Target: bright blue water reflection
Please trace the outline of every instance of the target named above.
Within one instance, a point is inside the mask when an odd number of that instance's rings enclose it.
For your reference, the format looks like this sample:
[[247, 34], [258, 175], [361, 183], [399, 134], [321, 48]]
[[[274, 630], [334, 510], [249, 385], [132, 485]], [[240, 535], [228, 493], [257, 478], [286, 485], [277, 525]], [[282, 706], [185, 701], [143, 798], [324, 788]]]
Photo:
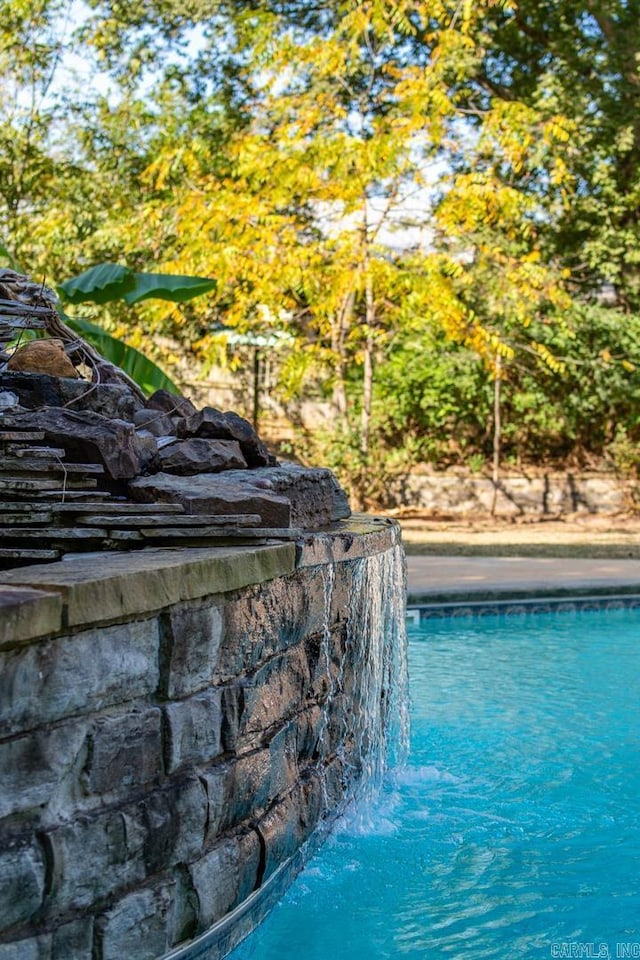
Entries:
[[358, 810], [324, 846], [265, 923], [232, 956], [234, 960], [279, 960], [293, 955], [309, 960], [381, 960], [385, 958], [520, 958], [640, 956], [640, 611], [621, 611], [430, 621], [410, 636], [412, 747], [408, 767], [393, 772], [375, 808]]

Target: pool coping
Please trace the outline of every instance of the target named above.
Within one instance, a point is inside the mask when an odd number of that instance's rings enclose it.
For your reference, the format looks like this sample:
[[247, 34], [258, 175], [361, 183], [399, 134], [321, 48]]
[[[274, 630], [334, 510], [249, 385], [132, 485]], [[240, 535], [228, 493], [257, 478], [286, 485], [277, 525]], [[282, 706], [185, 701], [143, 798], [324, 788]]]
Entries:
[[411, 606], [428, 604], [516, 601], [533, 599], [589, 597], [615, 595], [640, 594], [640, 560], [612, 560], [581, 558], [571, 559], [539, 557], [518, 558], [497, 556], [488, 557], [443, 555], [406, 556], [408, 602]]

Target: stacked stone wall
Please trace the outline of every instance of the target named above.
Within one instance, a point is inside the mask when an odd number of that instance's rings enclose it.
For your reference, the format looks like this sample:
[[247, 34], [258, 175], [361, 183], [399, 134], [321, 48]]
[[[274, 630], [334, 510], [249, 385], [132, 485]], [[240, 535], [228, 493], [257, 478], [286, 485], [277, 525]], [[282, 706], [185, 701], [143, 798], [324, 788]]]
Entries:
[[461, 515], [489, 514], [495, 508], [496, 514], [506, 516], [528, 515], [537, 516], [559, 516], [576, 513], [609, 513], [627, 510], [635, 506], [638, 498], [638, 482], [610, 474], [550, 473], [533, 475], [505, 473], [497, 490], [489, 477], [447, 473], [417, 469], [391, 483], [387, 492], [387, 507], [407, 507], [439, 513]]
[[[352, 621], [358, 609], [356, 572], [364, 557], [396, 549], [397, 528], [369, 523], [304, 544], [229, 551], [226, 568], [216, 551], [149, 551], [150, 570], [173, 557], [171, 591], [159, 576], [159, 591], [139, 597], [140, 556], [129, 573], [122, 559], [117, 576], [109, 572], [107, 556], [4, 573], [0, 600], [0, 960], [154, 960], [203, 933], [245, 901], [300, 849], [349, 793], [358, 772], [358, 643]], [[32, 612], [33, 637], [25, 625], [25, 603]], [[206, 576], [207, 553], [212, 558], [211, 577]], [[117, 616], [118, 609], [139, 611]]]

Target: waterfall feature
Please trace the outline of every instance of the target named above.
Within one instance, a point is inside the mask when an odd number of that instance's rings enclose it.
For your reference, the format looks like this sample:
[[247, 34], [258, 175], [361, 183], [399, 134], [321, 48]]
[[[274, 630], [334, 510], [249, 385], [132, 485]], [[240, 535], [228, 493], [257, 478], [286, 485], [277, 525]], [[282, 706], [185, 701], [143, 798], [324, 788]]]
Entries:
[[408, 736], [408, 681], [404, 619], [405, 597], [402, 549], [396, 546], [393, 551], [364, 558], [357, 563], [351, 600], [350, 638], [355, 654], [352, 710], [355, 724], [352, 734], [355, 738], [354, 759], [360, 770], [359, 792], [370, 795], [380, 788], [389, 756], [396, 756], [404, 752]]
[[[326, 670], [327, 695], [323, 706], [319, 740], [323, 766], [319, 767], [323, 788], [323, 804], [325, 816], [337, 813], [355, 798], [370, 800], [380, 788], [388, 762], [399, 763], [407, 756], [409, 737], [408, 680], [405, 622], [405, 574], [403, 548], [398, 544], [386, 552], [357, 559], [337, 575], [333, 565], [327, 567], [325, 574], [325, 620], [322, 637], [321, 660]], [[348, 581], [348, 614], [340, 631], [330, 630], [333, 585], [346, 574]], [[335, 765], [341, 770], [341, 801], [336, 805], [336, 791], [330, 788], [331, 771]]]

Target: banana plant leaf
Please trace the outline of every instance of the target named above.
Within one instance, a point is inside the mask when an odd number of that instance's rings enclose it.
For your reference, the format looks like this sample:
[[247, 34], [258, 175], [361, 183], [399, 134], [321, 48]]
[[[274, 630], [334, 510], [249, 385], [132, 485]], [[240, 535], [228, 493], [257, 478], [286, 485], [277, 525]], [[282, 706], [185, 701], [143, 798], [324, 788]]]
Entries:
[[91, 302], [101, 304], [120, 299], [131, 305], [146, 299], [155, 298], [177, 302], [184, 302], [215, 289], [218, 283], [212, 278], [150, 273], [138, 273], [123, 265], [107, 263], [103, 263], [92, 267], [83, 273], [64, 282], [58, 288], [58, 292], [65, 301], [72, 304]]
[[[183, 302], [216, 289], [217, 282], [209, 278], [151, 273], [138, 273], [123, 265], [110, 263], [101, 263], [66, 281], [59, 285], [58, 292], [63, 300], [71, 304], [90, 302], [101, 304], [120, 299], [131, 305], [146, 299], [155, 298], [177, 302]], [[180, 393], [178, 387], [151, 361], [136, 349], [118, 340], [99, 327], [83, 319], [66, 317], [66, 322], [96, 348], [105, 358], [122, 368], [147, 393], [163, 388], [176, 394]]]
[[125, 294], [134, 288], [135, 280], [133, 271], [129, 268], [118, 264], [102, 263], [91, 268], [59, 285], [58, 292], [62, 299], [72, 304], [87, 302], [101, 304], [123, 298]]
[[213, 279], [199, 277], [146, 273], [134, 273], [135, 286], [123, 295], [125, 302], [131, 305], [146, 299], [155, 298], [177, 302], [184, 302], [202, 294], [210, 292], [216, 288], [217, 282]]

